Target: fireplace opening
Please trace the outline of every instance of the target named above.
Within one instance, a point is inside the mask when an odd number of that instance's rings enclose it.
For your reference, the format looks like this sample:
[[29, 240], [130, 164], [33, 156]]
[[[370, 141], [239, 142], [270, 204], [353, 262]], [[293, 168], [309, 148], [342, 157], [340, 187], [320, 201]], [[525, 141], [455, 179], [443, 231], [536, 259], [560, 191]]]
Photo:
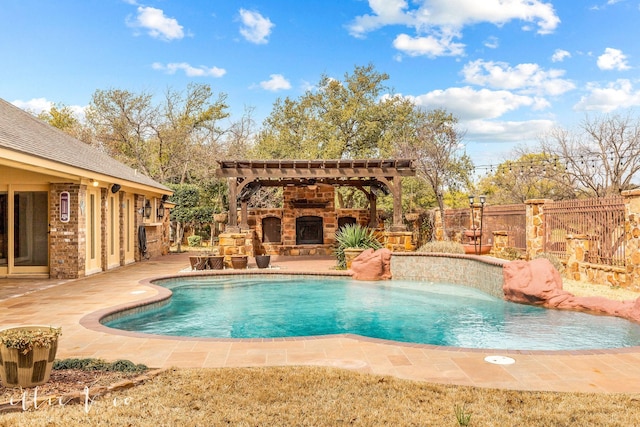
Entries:
[[323, 221], [322, 217], [314, 216], [304, 216], [296, 219], [296, 244], [323, 244]]

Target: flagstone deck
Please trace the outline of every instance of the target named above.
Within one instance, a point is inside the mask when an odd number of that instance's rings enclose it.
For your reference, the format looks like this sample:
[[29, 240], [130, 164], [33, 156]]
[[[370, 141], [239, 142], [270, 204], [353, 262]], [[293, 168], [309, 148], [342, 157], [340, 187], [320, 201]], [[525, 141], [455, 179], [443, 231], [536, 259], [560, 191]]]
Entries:
[[[152, 337], [107, 329], [97, 323], [100, 312], [117, 305], [130, 304], [157, 295], [157, 289], [144, 283], [144, 279], [175, 274], [189, 267], [188, 254], [173, 254], [72, 281], [0, 279], [0, 327], [30, 324], [62, 326], [63, 330], [57, 357], [94, 357], [108, 360], [127, 359], [153, 367], [217, 367], [316, 365], [339, 367], [363, 372], [429, 382], [505, 389], [594, 392], [640, 392], [640, 347], [616, 350], [547, 352], [474, 350], [388, 342], [349, 335], [305, 338], [256, 340], [227, 340], [168, 337]], [[276, 257], [271, 260], [283, 273], [297, 271], [322, 273], [331, 271], [335, 261], [327, 257]], [[484, 357], [503, 354], [516, 360], [513, 365], [496, 365], [485, 362]]]

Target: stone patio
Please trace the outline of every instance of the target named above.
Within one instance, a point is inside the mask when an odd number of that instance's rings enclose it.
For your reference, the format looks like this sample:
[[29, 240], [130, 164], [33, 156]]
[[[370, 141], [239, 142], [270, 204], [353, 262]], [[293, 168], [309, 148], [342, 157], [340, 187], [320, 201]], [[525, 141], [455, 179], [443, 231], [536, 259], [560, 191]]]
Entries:
[[[570, 351], [551, 352], [537, 351], [504, 351], [476, 350], [390, 342], [349, 335], [279, 339], [209, 339], [162, 337], [110, 330], [97, 323], [101, 313], [113, 306], [134, 305], [138, 301], [156, 296], [158, 289], [148, 284], [149, 278], [175, 274], [189, 269], [188, 253], [156, 258], [81, 279], [68, 281], [0, 279], [0, 326], [5, 327], [28, 324], [62, 325], [63, 331], [57, 358], [80, 357], [94, 357], [108, 360], [127, 359], [153, 367], [216, 367], [319, 365], [352, 369], [362, 372], [437, 383], [508, 389], [589, 392], [640, 392], [640, 347], [616, 350]], [[284, 273], [297, 271], [319, 273], [330, 273], [336, 262], [330, 257], [277, 257], [272, 257], [272, 265]], [[513, 365], [498, 365], [485, 362], [485, 356], [507, 356], [516, 360]]]

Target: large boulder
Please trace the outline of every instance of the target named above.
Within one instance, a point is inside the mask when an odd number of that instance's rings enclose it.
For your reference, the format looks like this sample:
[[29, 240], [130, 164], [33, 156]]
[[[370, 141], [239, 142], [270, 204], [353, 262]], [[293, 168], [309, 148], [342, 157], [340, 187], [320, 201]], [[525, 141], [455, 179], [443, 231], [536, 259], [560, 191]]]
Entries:
[[360, 255], [353, 259], [351, 266], [352, 277], [357, 280], [372, 281], [391, 279], [390, 263], [391, 255], [391, 251], [384, 248], [379, 250], [368, 249], [364, 250]]
[[529, 261], [513, 261], [506, 264], [503, 269], [504, 281], [503, 291], [506, 300], [515, 302], [543, 306], [551, 308], [587, 311], [626, 318], [633, 321], [640, 322], [640, 299], [623, 301], [615, 301], [600, 297], [578, 297], [562, 289], [562, 279], [559, 273], [547, 259], [540, 258]]

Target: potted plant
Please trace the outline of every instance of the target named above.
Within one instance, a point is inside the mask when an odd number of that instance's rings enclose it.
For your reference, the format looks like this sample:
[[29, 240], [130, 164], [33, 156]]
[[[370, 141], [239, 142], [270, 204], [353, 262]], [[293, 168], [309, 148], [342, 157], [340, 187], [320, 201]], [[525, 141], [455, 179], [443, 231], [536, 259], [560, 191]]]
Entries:
[[408, 222], [412, 222], [416, 221], [419, 217], [419, 214], [415, 212], [407, 212], [409, 213], [405, 213], [405, 218]]
[[25, 326], [5, 329], [0, 331], [0, 380], [5, 387], [20, 387], [25, 388], [32, 387], [46, 383], [49, 379], [58, 344], [58, 339], [61, 333], [61, 329], [48, 326]]
[[338, 268], [347, 269], [351, 267], [351, 261], [366, 249], [380, 249], [382, 245], [376, 238], [372, 229], [356, 224], [348, 224], [340, 228], [336, 235], [336, 240], [337, 246], [334, 252], [337, 258], [338, 264]]
[[270, 262], [270, 255], [264, 254], [265, 253], [260, 253], [255, 255], [255, 259], [257, 267], [261, 269], [266, 268], [269, 266]]
[[226, 223], [228, 220], [228, 213], [226, 212], [221, 212], [219, 213], [215, 213], [213, 217], [214, 217], [214, 221], [221, 224], [226, 224]]
[[247, 269], [248, 259], [247, 255], [242, 255], [238, 254], [236, 255], [232, 255], [230, 258], [233, 269]]

